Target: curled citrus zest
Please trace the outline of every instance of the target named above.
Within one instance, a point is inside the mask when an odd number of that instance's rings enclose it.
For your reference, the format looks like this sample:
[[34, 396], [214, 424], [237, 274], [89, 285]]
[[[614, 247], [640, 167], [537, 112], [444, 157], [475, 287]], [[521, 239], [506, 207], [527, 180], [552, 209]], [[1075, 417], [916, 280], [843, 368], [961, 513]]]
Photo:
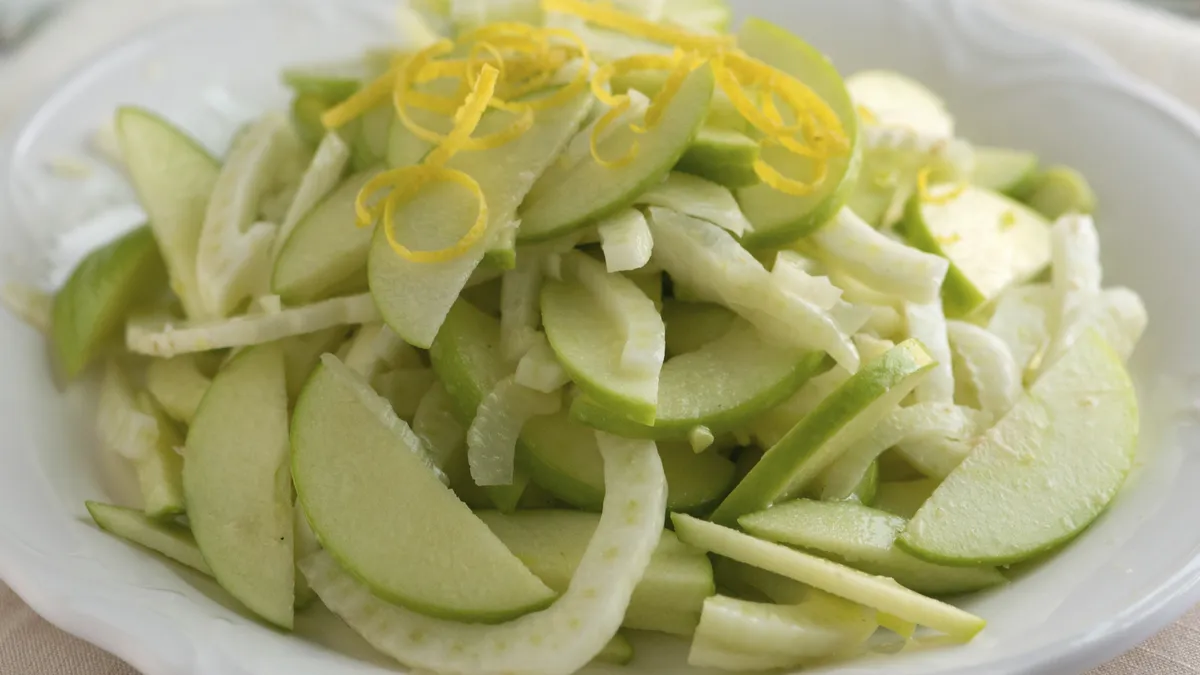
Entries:
[[397, 74], [402, 66], [395, 65], [382, 75], [339, 104], [330, 108], [323, 113], [321, 119], [323, 125], [328, 129], [336, 129], [341, 127], [379, 105], [385, 102], [394, 85]]
[[[440, 166], [421, 165], [400, 170], [419, 172], [396, 189], [384, 203], [384, 208], [382, 224], [389, 245], [401, 258], [418, 263], [434, 263], [448, 261], [464, 255], [486, 234], [489, 214], [486, 198], [479, 184], [468, 173]], [[458, 241], [446, 248], [434, 250], [412, 250], [396, 239], [395, 210], [410, 200], [426, 185], [439, 181], [456, 183], [467, 189], [478, 201], [477, 216], [470, 229]]]
[[828, 161], [817, 161], [814, 166], [814, 178], [807, 182], [785, 176], [774, 167], [764, 160], [759, 158], [753, 165], [754, 171], [763, 183], [779, 191], [796, 196], [801, 196], [809, 194], [823, 185], [828, 175]]
[[961, 181], [948, 190], [942, 191], [938, 194], [931, 193], [929, 187], [929, 180], [931, 168], [927, 166], [919, 170], [917, 178], [917, 188], [919, 197], [922, 202], [937, 205], [944, 205], [953, 201], [963, 194], [969, 183], [965, 180]]
[[619, 11], [607, 5], [576, 0], [542, 0], [542, 6], [545, 11], [557, 12], [577, 16], [597, 25], [619, 31], [629, 35], [689, 49], [710, 51], [733, 46], [735, 42], [734, 36], [714, 36], [698, 35], [685, 30], [662, 25], [638, 16]]
[[599, 152], [599, 143], [605, 129], [624, 114], [632, 105], [631, 99], [627, 96], [623, 96], [618, 99], [617, 104], [610, 108], [596, 123], [589, 140], [591, 155], [598, 164], [607, 168], [616, 168], [627, 165], [635, 159], [639, 150], [639, 145], [636, 141], [632, 143], [626, 154], [615, 159], [604, 159]]

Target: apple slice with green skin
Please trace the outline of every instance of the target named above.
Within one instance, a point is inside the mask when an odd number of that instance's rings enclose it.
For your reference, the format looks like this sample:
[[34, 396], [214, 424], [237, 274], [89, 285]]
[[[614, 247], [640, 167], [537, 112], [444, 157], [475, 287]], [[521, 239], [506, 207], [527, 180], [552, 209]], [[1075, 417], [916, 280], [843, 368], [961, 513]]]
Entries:
[[896, 537], [905, 529], [905, 519], [871, 508], [848, 502], [823, 502], [801, 499], [775, 506], [768, 510], [740, 517], [738, 523], [749, 533], [761, 538], [814, 551], [867, 573], [890, 577], [914, 591], [932, 595], [947, 595], [971, 592], [1005, 583], [1006, 579], [993, 567], [951, 567], [925, 562], [897, 548], [894, 544]]
[[243, 604], [273, 624], [290, 629], [293, 623], [294, 583], [293, 529], [291, 488], [287, 468], [288, 444], [288, 406], [282, 350], [274, 345], [264, 345], [242, 351], [219, 372], [200, 405], [186, 441], [183, 481], [191, 528], [202, 553], [219, 583]]
[[321, 141], [327, 131], [321, 120], [325, 112], [337, 103], [318, 94], [304, 93], [298, 93], [293, 99], [289, 111], [292, 124], [302, 141], [310, 147], [315, 148]]
[[880, 484], [872, 507], [905, 519], [911, 519], [928, 499], [940, 484], [940, 480], [928, 478], [920, 478], [915, 480], [897, 481], [885, 481]]
[[[713, 91], [712, 69], [706, 65], [693, 71], [686, 79], [665, 110], [658, 124], [647, 133], [639, 134], [628, 128], [618, 129], [597, 148], [602, 158], [618, 158], [625, 155], [634, 141], [638, 147], [634, 160], [613, 169], [602, 165], [589, 155], [565, 177], [555, 177], [550, 171], [548, 180], [559, 181], [555, 190], [547, 192], [535, 201], [522, 205], [518, 240], [523, 243], [547, 240], [572, 232], [631, 205], [640, 194], [663, 178], [679, 161], [697, 134], [707, 114]], [[535, 185], [534, 192], [541, 193]]]
[[355, 221], [355, 204], [359, 191], [378, 172], [369, 171], [356, 174], [346, 179], [305, 216], [301, 219], [283, 244], [275, 263], [271, 281], [272, 291], [288, 304], [304, 304], [327, 297], [342, 284], [365, 271], [372, 235], [371, 228], [357, 228]]
[[831, 594], [944, 633], [966, 643], [985, 627], [986, 621], [951, 605], [926, 597], [908, 589], [887, 578], [870, 575], [855, 569], [713, 523], [676, 513], [671, 516], [677, 534], [682, 541], [707, 551], [799, 581]]
[[695, 351], [671, 359], [664, 364], [659, 382], [656, 417], [652, 425], [642, 424], [586, 395], [575, 399], [570, 408], [572, 418], [596, 428], [627, 437], [662, 439], [684, 439], [692, 428], [705, 426], [714, 434], [732, 430], [783, 402], [813, 376], [830, 365], [824, 354], [776, 344], [766, 340], [747, 322], [738, 318], [725, 335]]
[[348, 98], [358, 91], [366, 74], [364, 64], [360, 58], [337, 63], [321, 63], [291, 67], [283, 70], [281, 77], [284, 84], [297, 93], [319, 95], [335, 104]]
[[146, 370], [146, 388], [160, 407], [174, 419], [185, 424], [191, 423], [207, 389], [211, 384], [211, 378], [201, 370], [195, 354], [190, 354], [168, 359], [153, 359]]
[[[664, 530], [648, 567], [635, 588], [623, 622], [624, 628], [656, 631], [689, 636], [698, 622], [703, 601], [714, 592], [712, 566], [704, 553], [680, 542], [673, 532]], [[575, 511], [544, 510], [521, 512], [509, 515], [491, 511], [476, 513], [512, 552], [552, 589], [560, 593], [567, 588], [599, 521], [599, 515]]]
[[155, 518], [168, 518], [185, 512], [185, 497], [182, 476], [183, 459], [176, 450], [183, 444], [183, 439], [175, 425], [146, 392], [139, 392], [136, 403], [141, 412], [152, 417], [156, 422], [158, 430], [156, 441], [151, 448], [134, 462], [143, 501], [143, 509], [148, 516]]
[[857, 440], [870, 431], [908, 395], [934, 366], [934, 362], [918, 341], [908, 340], [870, 361], [823, 400], [770, 449], [710, 517], [714, 522], [732, 525], [742, 516], [801, 495], [811, 482]]
[[607, 273], [602, 264], [581, 253], [563, 255], [564, 281], [546, 281], [541, 294], [542, 320], [546, 336], [561, 365], [580, 389], [607, 407], [640, 423], [653, 424], [656, 416], [661, 368], [665, 357], [665, 326], [652, 301], [629, 279], [618, 273]]
[[676, 165], [675, 170], [701, 177], [733, 189], [749, 187], [761, 183], [753, 164], [760, 158], [760, 148], [757, 142], [739, 131], [704, 126]]
[[1063, 357], [1046, 371], [1008, 414], [993, 427], [923, 505], [897, 541], [903, 548], [926, 560], [951, 565], [1008, 565], [1042, 554], [1075, 537], [1102, 513], [1120, 488], [1133, 463], [1138, 433], [1138, 407], [1133, 387], [1118, 355], [1094, 330], [1078, 340]]
[[151, 230], [143, 226], [90, 253], [75, 269], [65, 284], [55, 295], [52, 308], [51, 338], [57, 367], [66, 378], [74, 378], [85, 369], [119, 332], [132, 308], [140, 301], [162, 288], [166, 276], [163, 261]]
[[1039, 161], [1037, 155], [1030, 152], [998, 147], [979, 146], [975, 147], [975, 168], [970, 180], [974, 185], [1010, 196], [1016, 196], [1026, 192], [1036, 177]]
[[700, 302], [686, 302], [671, 298], [663, 300], [662, 314], [666, 330], [666, 347], [668, 356], [677, 356], [696, 351], [727, 334], [738, 318], [735, 313], [717, 304]]
[[93, 519], [102, 529], [116, 536], [160, 554], [206, 575], [213, 575], [193, 537], [187, 528], [169, 521], [164, 522], [147, 516], [142, 511], [91, 501], [87, 501], [85, 505]]
[[[440, 262], [416, 262], [401, 257], [391, 248], [383, 227], [377, 227], [369, 255], [368, 272], [371, 289], [384, 320], [409, 344], [429, 349], [448, 312], [488, 250], [509, 238], [516, 223], [516, 209], [537, 178], [550, 167], [582, 122], [594, 99], [588, 91], [566, 103], [539, 112], [534, 126], [519, 137], [494, 149], [458, 153], [444, 165], [470, 175], [478, 184], [487, 202], [489, 223], [487, 233], [460, 257]], [[439, 249], [457, 242], [475, 220], [479, 200], [457, 184], [438, 182], [429, 184], [396, 212], [396, 239], [413, 249]], [[496, 132], [511, 123], [511, 113], [493, 110], [483, 117], [476, 135]]]
[[1019, 194], [1021, 200], [1050, 220], [1054, 220], [1068, 213], [1092, 214], [1096, 207], [1096, 196], [1086, 179], [1077, 171], [1069, 167], [1061, 166], [1053, 166], [1035, 176]]
[[[381, 419], [363, 398], [376, 397], [367, 384], [332, 357], [327, 357], [305, 386], [292, 417], [292, 467], [298, 498], [317, 537], [342, 566], [381, 597], [433, 616], [474, 621], [500, 622], [550, 604], [555, 595], [527, 569], [439, 479], [427, 464], [422, 443], [405, 423], [392, 415], [391, 421]], [[372, 523], [390, 523], [383, 531]]]
[[123, 157], [169, 273], [171, 287], [182, 303], [187, 317], [198, 318], [204, 315], [197, 286], [196, 267], [199, 240], [208, 203], [220, 171], [220, 164], [195, 141], [180, 130], [156, 115], [140, 108], [126, 107], [117, 111], [116, 124]]
[[951, 264], [942, 287], [942, 298], [946, 315], [952, 318], [965, 316], [999, 296], [1007, 287], [1033, 279], [1050, 261], [1050, 224], [1045, 218], [1031, 209], [1000, 194], [981, 188], [970, 186], [944, 204], [925, 201], [916, 193], [909, 200], [899, 230], [909, 243], [919, 249], [947, 258]]
[[[754, 230], [742, 238], [743, 244], [752, 249], [776, 247], [792, 242], [819, 228], [843, 207], [854, 189], [860, 165], [858, 116], [844, 82], [826, 56], [790, 32], [763, 20], [752, 18], [744, 23], [738, 35], [738, 43], [749, 55], [797, 79], [823, 98], [840, 120], [850, 145], [849, 151], [829, 160], [827, 176], [821, 186], [807, 195], [799, 196], [783, 193], [764, 183], [739, 190], [738, 199]], [[762, 150], [762, 158], [785, 175], [806, 181], [813, 176], [814, 166], [811, 159], [796, 155], [779, 146]]]

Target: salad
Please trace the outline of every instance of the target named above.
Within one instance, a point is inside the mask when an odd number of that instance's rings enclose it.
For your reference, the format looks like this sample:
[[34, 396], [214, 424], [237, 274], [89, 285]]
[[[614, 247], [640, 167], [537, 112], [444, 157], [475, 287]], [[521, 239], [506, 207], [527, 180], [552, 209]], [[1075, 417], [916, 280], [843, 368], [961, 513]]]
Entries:
[[67, 381], [101, 370], [95, 429], [105, 449], [126, 457], [140, 484], [141, 506], [86, 504], [99, 527], [213, 578], [252, 615], [285, 630], [310, 604], [321, 602], [382, 653], [419, 672], [569, 674], [596, 660], [627, 664], [634, 656], [630, 633], [656, 630], [690, 642], [689, 664], [737, 671], [787, 668], [970, 641], [987, 622], [947, 600], [1009, 583], [1009, 566], [1057, 551], [1101, 516], [1133, 466], [1138, 436], [1138, 403], [1125, 365], [1148, 321], [1140, 297], [1128, 288], [1104, 288], [1091, 188], [1071, 167], [1042, 167], [1034, 153], [969, 143], [937, 95], [902, 74], [878, 69], [843, 77], [821, 53], [783, 28], [752, 18], [732, 33], [722, 0], [594, 3], [583, 0], [474, 1], [402, 6], [405, 44], [352, 62], [298, 66], [283, 73], [293, 105], [246, 124], [220, 159], [154, 112], [129, 106], [115, 111], [116, 155], [146, 212], [148, 223], [91, 252], [53, 294], [9, 285], [7, 303], [48, 334], [57, 374]]

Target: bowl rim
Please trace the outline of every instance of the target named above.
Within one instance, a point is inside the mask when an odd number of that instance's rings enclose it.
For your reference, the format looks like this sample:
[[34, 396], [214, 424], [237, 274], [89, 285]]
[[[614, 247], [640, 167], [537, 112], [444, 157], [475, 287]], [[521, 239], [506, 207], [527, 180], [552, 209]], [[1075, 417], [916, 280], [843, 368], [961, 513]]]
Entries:
[[[987, 665], [987, 672], [1056, 675], [1084, 670], [1106, 662], [1162, 630], [1200, 602], [1200, 553], [1118, 615], [1079, 630], [1059, 641], [1022, 654], [1004, 657]], [[72, 603], [72, 587], [53, 583], [54, 570], [38, 566], [22, 552], [23, 544], [0, 539], [0, 579], [41, 617], [64, 631], [100, 647], [143, 672], [194, 675], [242, 675], [248, 672], [226, 658], [194, 659], [187, 671], [179, 671], [163, 656], [130, 631], [80, 609]], [[959, 14], [1048, 50], [1059, 57], [1068, 56], [1103, 79], [1103, 84], [1166, 116], [1200, 140], [1200, 112], [1128, 70], [1095, 46], [1082, 39], [1026, 24], [995, 0], [903, 0], [907, 6], [942, 7], [929, 11]], [[30, 104], [23, 106], [0, 138], [0, 157], [7, 161], [37, 128], [36, 121], [43, 110], [57, 104], [85, 81], [91, 73], [146, 48], [158, 32], [187, 20], [227, 11], [230, 5], [220, 2], [211, 6], [183, 8], [133, 31], [116, 44], [99, 49], [86, 64], [45, 85]], [[928, 671], [929, 675], [953, 675], [953, 668]], [[247, 0], [264, 4], [275, 0]]]

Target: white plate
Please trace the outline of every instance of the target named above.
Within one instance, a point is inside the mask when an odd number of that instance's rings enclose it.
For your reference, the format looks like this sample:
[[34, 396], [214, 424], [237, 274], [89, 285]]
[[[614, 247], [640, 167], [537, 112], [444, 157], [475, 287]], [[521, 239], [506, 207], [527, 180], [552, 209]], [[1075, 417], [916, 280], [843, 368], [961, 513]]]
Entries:
[[[793, 29], [829, 53], [843, 72], [883, 66], [912, 74], [943, 94], [966, 136], [976, 141], [1034, 149], [1047, 159], [1082, 168], [1099, 192], [1106, 283], [1135, 287], [1147, 301], [1152, 322], [1133, 364], [1144, 408], [1141, 466], [1110, 512], [1061, 555], [1023, 574], [1010, 586], [964, 603], [991, 621], [988, 629], [969, 646], [809, 672], [904, 675], [1075, 673], [1112, 657], [1166, 625], [1199, 600], [1200, 438], [1190, 424], [1200, 383], [1200, 312], [1195, 311], [1200, 249], [1200, 119], [1177, 102], [1119, 73], [1104, 59], [1084, 49], [1021, 31], [975, 0], [843, 0], [839, 2], [735, 1], [740, 15], [758, 14]], [[240, 613], [211, 583], [102, 534], [91, 525], [82, 506], [84, 499], [121, 499], [130, 479], [93, 448], [87, 387], [58, 392], [52, 384], [41, 337], [0, 312], [0, 430], [0, 575], [39, 612], [58, 625], [115, 653], [149, 675], [329, 675], [394, 670], [328, 616], [301, 615], [298, 633], [316, 642], [274, 631]], [[262, 0], [176, 20], [143, 34], [68, 81], [0, 146], [0, 258], [5, 277], [45, 282], [84, 246], [131, 218], [128, 213], [66, 238], [59, 237], [85, 216], [128, 197], [83, 189], [80, 182], [47, 172], [47, 162], [84, 152], [87, 135], [121, 103], [137, 103], [160, 110], [219, 148], [239, 116], [286, 100], [276, 73], [286, 63], [352, 54], [392, 28], [380, 4], [349, 13], [344, 3]], [[621, 673], [682, 673], [686, 644], [652, 638], [640, 641], [637, 661]], [[224, 119], [201, 112], [216, 86], [233, 96]]]

